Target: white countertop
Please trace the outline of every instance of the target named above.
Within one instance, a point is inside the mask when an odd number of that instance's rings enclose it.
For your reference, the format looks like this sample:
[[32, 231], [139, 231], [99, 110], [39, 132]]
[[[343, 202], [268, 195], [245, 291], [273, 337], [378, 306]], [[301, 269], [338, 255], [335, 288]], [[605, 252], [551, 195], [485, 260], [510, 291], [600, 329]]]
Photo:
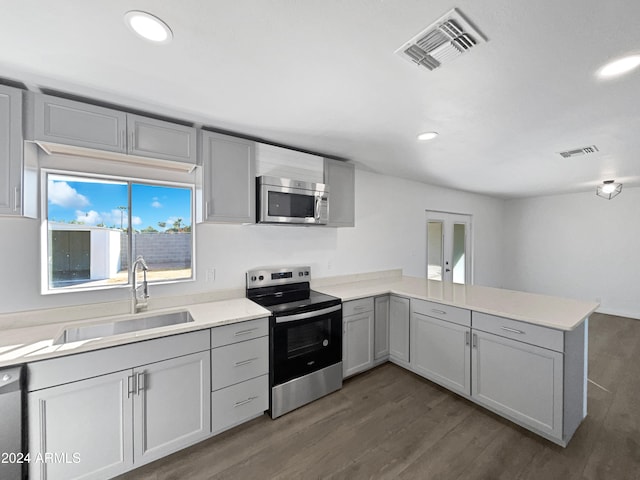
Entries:
[[[55, 323], [19, 328], [7, 329], [0, 331], [0, 367], [29, 362], [78, 353], [181, 333], [198, 330], [270, 316], [269, 311], [245, 298], [232, 299], [157, 310], [131, 315], [120, 315], [95, 318], [91, 320]], [[187, 310], [195, 321], [186, 323], [93, 339], [57, 345], [53, 345], [54, 340], [60, 335], [65, 328], [122, 320]]]
[[428, 280], [421, 278], [403, 276], [401, 277], [370, 280], [312, 287], [317, 291], [339, 297], [344, 301], [391, 293], [407, 297], [421, 299], [522, 321], [529, 323], [566, 331], [573, 330], [598, 308], [599, 303], [522, 292], [474, 285], [462, 285]]
[[[480, 286], [462, 285], [432, 281], [420, 278], [403, 276], [391, 271], [376, 278], [369, 277], [365, 274], [352, 276], [356, 281], [334, 283], [328, 278], [311, 285], [315, 290], [341, 298], [345, 301], [391, 293], [403, 296], [431, 301], [504, 317], [565, 331], [572, 330], [583, 322], [599, 305], [595, 303]], [[84, 320], [48, 323], [17, 328], [1, 328], [0, 333], [0, 367], [35, 361], [126, 344], [181, 333], [246, 321], [269, 316], [269, 311], [245, 298], [234, 298], [154, 310], [134, 315], [138, 317], [188, 310], [195, 321], [186, 323], [58, 345], [53, 345], [54, 340], [59, 337], [65, 328], [130, 319], [132, 315], [114, 315]]]

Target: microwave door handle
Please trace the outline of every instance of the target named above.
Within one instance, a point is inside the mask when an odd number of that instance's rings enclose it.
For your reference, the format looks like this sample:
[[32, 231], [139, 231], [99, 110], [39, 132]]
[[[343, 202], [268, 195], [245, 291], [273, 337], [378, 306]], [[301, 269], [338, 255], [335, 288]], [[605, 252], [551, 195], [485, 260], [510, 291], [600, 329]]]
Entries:
[[317, 224], [320, 220], [320, 211], [322, 198], [321, 195], [316, 195], [315, 200], [315, 208], [314, 217]]

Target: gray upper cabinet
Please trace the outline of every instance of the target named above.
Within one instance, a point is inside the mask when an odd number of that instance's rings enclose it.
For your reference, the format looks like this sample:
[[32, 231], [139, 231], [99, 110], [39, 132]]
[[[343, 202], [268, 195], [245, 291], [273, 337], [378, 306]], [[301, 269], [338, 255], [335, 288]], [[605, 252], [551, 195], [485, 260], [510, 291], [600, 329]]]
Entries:
[[28, 98], [29, 112], [31, 118], [27, 125], [27, 139], [69, 145], [114, 152], [126, 153], [126, 113], [111, 109], [53, 96], [40, 94], [30, 94]]
[[351, 227], [355, 226], [355, 170], [353, 164], [342, 161], [324, 158], [324, 183], [329, 186], [329, 226], [340, 227]]
[[195, 128], [132, 114], [127, 114], [128, 146], [128, 154], [195, 164], [197, 160], [196, 133]]
[[7, 215], [19, 215], [21, 211], [22, 181], [22, 131], [21, 90], [14, 88], [0, 85], [0, 214]]
[[255, 223], [255, 142], [239, 138], [211, 132], [202, 132], [202, 146], [204, 185], [203, 201], [204, 205], [204, 221], [226, 223]]
[[61, 144], [98, 150], [180, 162], [196, 165], [197, 161], [197, 132], [195, 128], [86, 103], [48, 95], [30, 93], [27, 97], [27, 106], [29, 114], [26, 131], [28, 140]]

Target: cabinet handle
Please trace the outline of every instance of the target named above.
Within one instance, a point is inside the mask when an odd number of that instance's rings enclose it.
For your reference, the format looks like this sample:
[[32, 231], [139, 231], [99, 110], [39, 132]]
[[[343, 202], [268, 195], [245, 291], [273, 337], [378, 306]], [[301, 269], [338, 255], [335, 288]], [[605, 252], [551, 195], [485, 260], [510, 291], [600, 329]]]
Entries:
[[21, 207], [20, 196], [20, 187], [14, 187], [14, 211], [18, 212]]
[[357, 306], [353, 308], [355, 309], [353, 310], [358, 311], [363, 310], [367, 308], [366, 306]]
[[131, 375], [127, 377], [127, 398], [131, 398], [130, 397], [134, 392], [135, 388], [134, 381], [134, 377], [135, 376]]
[[256, 357], [241, 361], [235, 363], [234, 366], [237, 367], [249, 364], [257, 360], [257, 357]]
[[135, 146], [134, 139], [135, 139], [134, 132], [132, 131], [129, 136], [129, 142], [128, 151], [130, 152], [134, 150]]
[[473, 348], [477, 348], [477, 334], [473, 334], [472, 339], [472, 346]]
[[470, 332], [466, 331], [468, 332], [465, 332], [465, 345], [470, 345]]
[[435, 309], [431, 309], [432, 312], [435, 313], [443, 315], [446, 315], [447, 313], [446, 311]]
[[126, 151], [127, 151], [126, 138], [126, 133], [125, 129], [122, 129], [121, 132], [121, 145], [123, 150]]
[[501, 329], [512, 333], [521, 334], [525, 334], [525, 332], [520, 330], [515, 329], [503, 326], [502, 325]]
[[237, 402], [234, 404], [234, 408], [247, 404], [258, 398], [257, 396], [253, 396], [241, 401]]
[[252, 333], [253, 331], [257, 330], [257, 326], [256, 328], [246, 329], [248, 330], [243, 330], [235, 332], [234, 336], [240, 336]]
[[136, 390], [136, 395], [140, 395], [139, 394], [141, 390], [145, 390], [145, 373], [140, 371], [137, 375]]

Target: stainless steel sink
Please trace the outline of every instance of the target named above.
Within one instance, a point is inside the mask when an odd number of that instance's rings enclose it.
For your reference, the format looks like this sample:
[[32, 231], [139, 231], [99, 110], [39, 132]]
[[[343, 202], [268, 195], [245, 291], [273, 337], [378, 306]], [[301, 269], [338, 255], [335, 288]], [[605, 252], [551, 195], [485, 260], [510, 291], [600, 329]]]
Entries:
[[187, 311], [150, 316], [132, 318], [130, 319], [98, 324], [87, 325], [65, 329], [59, 337], [54, 340], [53, 344], [57, 345], [72, 342], [105, 337], [173, 325], [191, 322], [194, 320]]

